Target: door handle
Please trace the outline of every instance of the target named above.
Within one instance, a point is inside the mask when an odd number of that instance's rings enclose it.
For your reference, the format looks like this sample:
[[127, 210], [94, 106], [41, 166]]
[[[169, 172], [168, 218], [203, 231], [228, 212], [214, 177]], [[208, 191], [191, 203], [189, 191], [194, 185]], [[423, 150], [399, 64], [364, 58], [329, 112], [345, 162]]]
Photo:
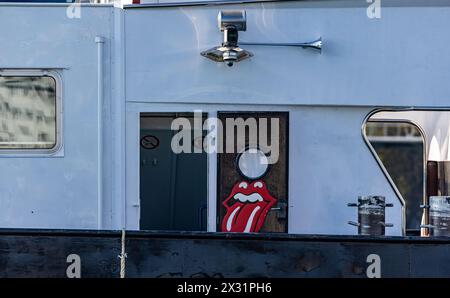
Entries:
[[271, 213], [273, 211], [277, 212], [277, 219], [286, 219], [287, 217], [287, 203], [283, 201], [281, 201], [276, 205], [277, 206], [270, 209]]
[[198, 209], [198, 223], [200, 231], [203, 231], [203, 211], [206, 210], [207, 210], [207, 204], [205, 204], [201, 205]]

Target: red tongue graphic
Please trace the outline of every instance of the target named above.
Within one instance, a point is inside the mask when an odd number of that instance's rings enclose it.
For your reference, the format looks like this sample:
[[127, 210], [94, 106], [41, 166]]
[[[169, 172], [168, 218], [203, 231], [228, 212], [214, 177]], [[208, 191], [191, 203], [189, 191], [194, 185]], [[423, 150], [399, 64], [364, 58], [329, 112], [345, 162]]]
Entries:
[[251, 183], [244, 181], [237, 182], [232, 189], [230, 194], [222, 203], [226, 210], [226, 213], [222, 221], [221, 227], [223, 232], [242, 232], [246, 233], [251, 232], [259, 232], [263, 226], [267, 215], [272, 206], [276, 204], [277, 200], [271, 196], [267, 189], [266, 184], [262, 181], [258, 180]]
[[266, 208], [268, 204], [267, 202], [263, 201], [252, 203], [244, 203], [237, 201], [228, 210], [223, 221], [222, 231], [233, 232], [257, 232], [261, 227], [263, 222], [259, 219], [264, 219], [267, 212]]

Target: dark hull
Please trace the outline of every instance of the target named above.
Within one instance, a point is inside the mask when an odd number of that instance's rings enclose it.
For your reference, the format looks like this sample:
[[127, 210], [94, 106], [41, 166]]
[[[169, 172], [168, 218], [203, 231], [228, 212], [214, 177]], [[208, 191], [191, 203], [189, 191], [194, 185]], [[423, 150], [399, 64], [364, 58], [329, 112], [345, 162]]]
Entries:
[[[171, 233], [149, 232], [126, 232], [126, 277], [366, 277], [367, 255], [378, 254], [381, 260], [381, 277], [450, 277], [450, 238], [380, 237], [280, 235], [250, 235], [211, 233]], [[70, 264], [65, 261], [69, 254], [78, 254], [81, 259], [81, 277], [119, 277], [121, 245], [121, 233], [116, 231], [16, 230], [0, 230], [0, 277], [66, 277], [66, 269]]]

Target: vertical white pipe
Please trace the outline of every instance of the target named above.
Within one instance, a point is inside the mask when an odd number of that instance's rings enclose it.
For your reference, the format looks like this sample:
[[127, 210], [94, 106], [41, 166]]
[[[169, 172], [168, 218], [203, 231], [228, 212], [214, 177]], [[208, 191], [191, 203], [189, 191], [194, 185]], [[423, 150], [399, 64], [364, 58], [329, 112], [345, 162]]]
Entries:
[[102, 229], [103, 213], [103, 164], [102, 160], [103, 158], [102, 154], [103, 146], [103, 104], [104, 89], [103, 83], [104, 79], [103, 66], [103, 51], [105, 40], [102, 36], [98, 36], [94, 39], [97, 45], [97, 116], [98, 136], [97, 157], [98, 169], [97, 173], [98, 201], [98, 206], [97, 225], [99, 230]]
[[217, 152], [218, 148], [217, 146], [219, 142], [218, 136], [218, 132], [217, 128], [219, 119], [217, 119], [218, 115], [217, 111], [211, 111], [208, 115], [209, 118], [208, 121], [213, 121], [212, 125], [216, 128], [216, 132], [213, 136], [208, 130], [208, 137], [215, 138], [215, 148], [212, 154], [208, 154], [208, 192], [207, 215], [208, 213], [207, 230], [209, 232], [216, 232], [217, 230], [217, 172]]

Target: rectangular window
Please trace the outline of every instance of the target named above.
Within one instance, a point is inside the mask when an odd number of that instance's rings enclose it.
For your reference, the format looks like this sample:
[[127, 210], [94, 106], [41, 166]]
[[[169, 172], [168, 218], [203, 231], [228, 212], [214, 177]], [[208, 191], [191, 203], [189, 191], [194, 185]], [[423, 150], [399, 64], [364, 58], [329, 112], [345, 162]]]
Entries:
[[0, 76], [0, 150], [33, 149], [42, 149], [47, 150], [55, 148], [57, 143], [57, 118], [56, 120], [57, 108], [56, 81], [53, 77], [47, 76]]

